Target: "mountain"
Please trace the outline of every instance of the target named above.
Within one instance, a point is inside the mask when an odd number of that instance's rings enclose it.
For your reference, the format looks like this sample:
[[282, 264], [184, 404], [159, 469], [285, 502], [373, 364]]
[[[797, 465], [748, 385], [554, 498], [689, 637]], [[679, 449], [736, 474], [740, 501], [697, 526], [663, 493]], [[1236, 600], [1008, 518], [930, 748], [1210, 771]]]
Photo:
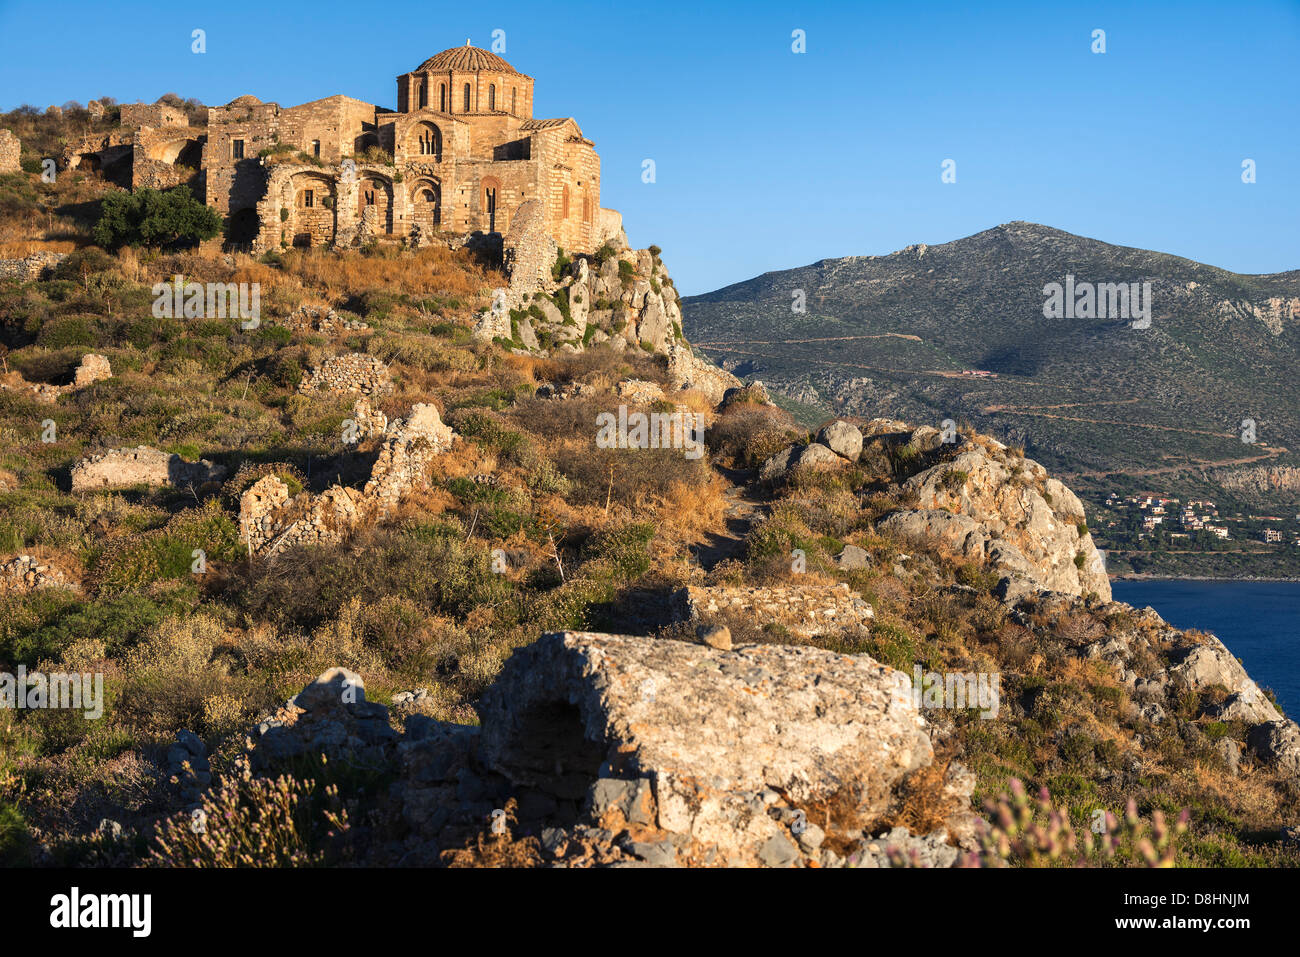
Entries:
[[[941, 246], [914, 245], [889, 255], [837, 258], [758, 277], [683, 301], [686, 334], [735, 372], [760, 378], [779, 393], [838, 412], [895, 415], [939, 423], [944, 418], [967, 418], [982, 428], [1021, 443], [1052, 468], [1074, 472], [1123, 471], [1255, 458], [1275, 465], [1295, 445], [1300, 420], [1300, 384], [1293, 375], [1300, 348], [1300, 271], [1258, 276], [1242, 275], [1162, 253], [1112, 245], [1036, 224], [1013, 222]], [[1068, 274], [1080, 283], [1150, 283], [1150, 327], [1139, 330], [1126, 318], [1044, 318], [1045, 285], [1065, 282]], [[1256, 422], [1257, 445], [1243, 448], [1239, 429], [1247, 417]], [[992, 372], [997, 378], [961, 375], [965, 369]], [[793, 309], [800, 291], [807, 311]]]

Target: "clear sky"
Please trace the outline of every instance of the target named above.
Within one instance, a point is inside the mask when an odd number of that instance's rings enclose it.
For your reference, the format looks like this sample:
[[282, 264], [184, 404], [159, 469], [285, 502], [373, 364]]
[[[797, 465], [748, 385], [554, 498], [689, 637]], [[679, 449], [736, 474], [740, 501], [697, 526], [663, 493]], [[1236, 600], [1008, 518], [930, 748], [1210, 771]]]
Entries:
[[[683, 293], [703, 292], [768, 271], [835, 256], [886, 253], [915, 242], [943, 243], [1010, 220], [1030, 220], [1115, 243], [1170, 252], [1244, 273], [1300, 269], [1300, 0], [1221, 2], [825, 2], [634, 2], [358, 3], [229, 0], [212, 4], [0, 1], [0, 110], [113, 95], [120, 101], [153, 100], [167, 91], [218, 105], [246, 92], [287, 106], [339, 92], [395, 108], [396, 78], [439, 50], [466, 42], [490, 48], [494, 30], [505, 30], [506, 60], [536, 79], [536, 116], [575, 116], [602, 156], [602, 204], [621, 210], [633, 245], [658, 244]], [[206, 30], [206, 54], [191, 53], [193, 29]], [[1244, 159], [1256, 161], [1256, 183], [1241, 182]], [[955, 160], [956, 183], [941, 183], [942, 163]], [[792, 52], [794, 30], [806, 32], [806, 53]], [[643, 183], [643, 160], [655, 162], [655, 183]], [[1097, 29], [1105, 31], [1106, 53], [1091, 52]]]

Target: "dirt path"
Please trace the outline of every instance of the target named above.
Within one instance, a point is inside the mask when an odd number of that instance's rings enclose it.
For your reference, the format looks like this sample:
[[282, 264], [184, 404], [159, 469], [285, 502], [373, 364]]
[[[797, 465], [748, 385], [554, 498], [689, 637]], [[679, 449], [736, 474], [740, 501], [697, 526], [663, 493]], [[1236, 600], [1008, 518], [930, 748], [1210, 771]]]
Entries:
[[768, 514], [770, 498], [759, 491], [755, 472], [729, 469], [715, 465], [714, 470], [728, 482], [729, 486], [723, 493], [729, 503], [724, 513], [724, 525], [721, 530], [709, 533], [707, 542], [694, 547], [695, 556], [701, 567], [707, 571], [726, 559], [740, 557], [743, 552], [745, 538], [754, 524]]
[[1147, 476], [1173, 473], [1196, 469], [1216, 468], [1251, 464], [1275, 458], [1287, 452], [1286, 448], [1265, 447], [1266, 451], [1261, 455], [1234, 459], [1214, 460], [1196, 460], [1180, 464], [1141, 470], [1134, 470], [1119, 468], [1106, 471], [1060, 472], [1057, 477], [1063, 480], [1082, 477], [1091, 478], [1101, 478], [1120, 471], [1127, 476]]

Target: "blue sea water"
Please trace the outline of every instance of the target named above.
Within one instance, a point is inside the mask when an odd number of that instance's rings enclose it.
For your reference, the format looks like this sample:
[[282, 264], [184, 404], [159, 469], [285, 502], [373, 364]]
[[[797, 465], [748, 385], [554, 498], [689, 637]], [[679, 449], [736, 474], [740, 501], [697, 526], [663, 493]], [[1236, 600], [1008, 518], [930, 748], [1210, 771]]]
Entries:
[[1215, 634], [1242, 662], [1253, 679], [1263, 687], [1272, 689], [1289, 718], [1300, 714], [1300, 582], [1255, 582], [1170, 580], [1112, 581], [1113, 598], [1139, 608], [1149, 606], [1179, 629], [1197, 629]]

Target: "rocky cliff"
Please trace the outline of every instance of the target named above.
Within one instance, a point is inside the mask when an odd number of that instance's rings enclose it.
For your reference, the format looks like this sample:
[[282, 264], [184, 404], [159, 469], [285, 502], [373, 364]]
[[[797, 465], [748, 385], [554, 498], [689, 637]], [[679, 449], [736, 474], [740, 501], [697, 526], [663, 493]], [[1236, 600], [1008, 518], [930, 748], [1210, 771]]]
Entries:
[[543, 355], [579, 353], [589, 346], [607, 345], [617, 351], [631, 350], [668, 357], [670, 374], [675, 385], [701, 391], [717, 403], [726, 389], [741, 385], [738, 379], [695, 355], [683, 334], [680, 299], [658, 248], [632, 250], [621, 230], [593, 256], [579, 255], [570, 258], [544, 233], [531, 202], [523, 204], [504, 243], [504, 257], [510, 286], [496, 291], [492, 305], [480, 315], [475, 326], [475, 337], [497, 341], [517, 351]]

